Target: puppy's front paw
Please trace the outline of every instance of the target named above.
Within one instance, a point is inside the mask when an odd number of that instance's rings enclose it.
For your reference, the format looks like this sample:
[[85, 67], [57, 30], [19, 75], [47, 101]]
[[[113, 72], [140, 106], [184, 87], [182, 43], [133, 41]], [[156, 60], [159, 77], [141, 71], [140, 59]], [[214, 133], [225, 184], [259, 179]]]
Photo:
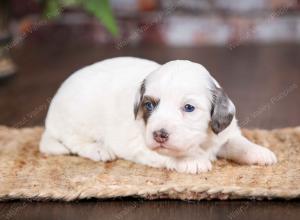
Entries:
[[204, 158], [185, 158], [183, 159], [172, 159], [172, 161], [168, 164], [167, 168], [171, 170], [176, 170], [177, 172], [195, 174], [209, 171], [212, 169], [212, 165], [210, 161], [208, 159]]
[[247, 150], [243, 156], [242, 154], [240, 159], [242, 163], [249, 164], [267, 165], [271, 165], [276, 163], [277, 161], [277, 159], [274, 153], [268, 149], [267, 148], [256, 145], [256, 146]]
[[79, 156], [83, 157], [96, 161], [110, 161], [115, 159], [115, 156], [104, 149], [100, 148], [102, 147], [96, 144], [85, 144], [80, 150], [78, 153]]

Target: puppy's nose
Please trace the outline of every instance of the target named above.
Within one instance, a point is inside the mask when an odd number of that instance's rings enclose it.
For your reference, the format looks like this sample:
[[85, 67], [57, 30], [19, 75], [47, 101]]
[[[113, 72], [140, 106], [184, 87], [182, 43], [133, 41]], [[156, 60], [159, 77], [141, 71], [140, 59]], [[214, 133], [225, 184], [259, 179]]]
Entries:
[[169, 134], [165, 129], [161, 129], [157, 131], [155, 131], [153, 132], [153, 136], [155, 141], [159, 143], [164, 143], [168, 140]]

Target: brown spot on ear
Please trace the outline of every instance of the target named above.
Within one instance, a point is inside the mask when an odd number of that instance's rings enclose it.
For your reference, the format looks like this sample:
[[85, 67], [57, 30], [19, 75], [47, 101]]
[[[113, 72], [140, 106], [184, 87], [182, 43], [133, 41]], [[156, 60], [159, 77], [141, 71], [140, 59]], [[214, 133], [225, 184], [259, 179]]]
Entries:
[[[142, 107], [141, 106], [142, 110], [143, 119], [145, 123], [146, 125], [149, 118], [155, 109], [158, 105], [160, 101], [159, 99], [151, 96], [145, 96], [142, 101], [141, 103]], [[150, 112], [146, 109], [145, 104], [146, 103], [148, 102], [151, 102], [153, 104], [154, 108], [154, 110]]]
[[212, 129], [215, 134], [219, 134], [221, 132], [230, 125], [231, 121], [232, 121], [235, 114], [235, 108], [233, 104], [225, 92], [220, 88], [215, 87], [214, 91], [213, 92], [213, 97], [211, 111], [211, 120], [210, 125]]
[[143, 80], [142, 84], [141, 84], [139, 92], [139, 96], [137, 100], [134, 105], [134, 115], [135, 119], [136, 119], [141, 106], [141, 105], [145, 91], [145, 80]]

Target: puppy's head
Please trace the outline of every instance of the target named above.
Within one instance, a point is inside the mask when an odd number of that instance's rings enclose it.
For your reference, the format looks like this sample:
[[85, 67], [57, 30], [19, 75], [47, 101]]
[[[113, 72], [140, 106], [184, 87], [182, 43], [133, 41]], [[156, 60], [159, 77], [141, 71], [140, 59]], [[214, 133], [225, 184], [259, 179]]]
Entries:
[[163, 65], [158, 69], [149, 75], [142, 83], [137, 95], [134, 110], [136, 120], [142, 120], [145, 126], [144, 130], [147, 147], [159, 153], [170, 156], [180, 157], [192, 154], [202, 143], [206, 141], [210, 129], [217, 135], [225, 129], [231, 122], [235, 113], [235, 107], [228, 97], [219, 86], [217, 82], [213, 79], [205, 68], [199, 64], [188, 61], [172, 61]]

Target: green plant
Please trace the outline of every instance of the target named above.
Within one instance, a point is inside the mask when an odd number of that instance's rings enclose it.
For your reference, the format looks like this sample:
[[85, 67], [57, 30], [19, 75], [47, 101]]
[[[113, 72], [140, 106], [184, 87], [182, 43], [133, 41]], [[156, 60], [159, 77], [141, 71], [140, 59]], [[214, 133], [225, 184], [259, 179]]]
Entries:
[[117, 24], [112, 12], [112, 10], [110, 6], [109, 0], [37, 0], [42, 3], [44, 10], [44, 15], [48, 19], [50, 19], [58, 17], [61, 13], [64, 7], [80, 7], [84, 9], [89, 13], [95, 16], [107, 29], [113, 36], [117, 36], [119, 33]]

